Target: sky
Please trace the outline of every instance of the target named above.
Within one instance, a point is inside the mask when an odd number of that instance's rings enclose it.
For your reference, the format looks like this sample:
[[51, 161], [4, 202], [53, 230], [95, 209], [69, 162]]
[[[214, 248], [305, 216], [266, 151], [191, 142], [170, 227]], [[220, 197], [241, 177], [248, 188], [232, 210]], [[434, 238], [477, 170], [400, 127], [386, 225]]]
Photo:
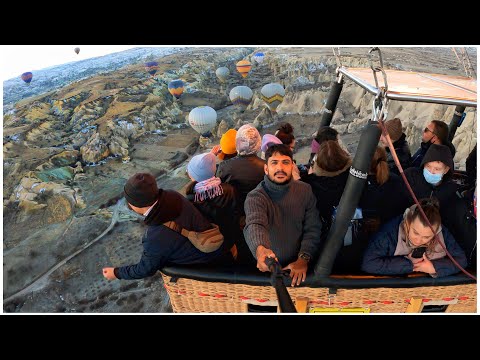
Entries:
[[[0, 45], [0, 79], [2, 82], [6, 80], [20, 75], [25, 72], [39, 70], [48, 67], [104, 55], [137, 47], [144, 47], [144, 45]], [[81, 48], [78, 56], [74, 50], [77, 47]]]
[[[25, 72], [39, 70], [44, 68], [71, 62], [109, 54], [137, 47], [148, 47], [148, 45], [0, 45], [0, 81], [4, 81], [19, 76]], [[75, 47], [80, 47], [80, 51], [78, 55], [74, 52]]]

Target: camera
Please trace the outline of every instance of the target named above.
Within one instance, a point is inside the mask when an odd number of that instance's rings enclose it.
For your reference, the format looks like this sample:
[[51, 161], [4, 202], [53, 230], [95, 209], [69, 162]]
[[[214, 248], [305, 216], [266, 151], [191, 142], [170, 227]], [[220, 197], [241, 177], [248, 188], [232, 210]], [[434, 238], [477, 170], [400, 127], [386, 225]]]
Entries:
[[422, 258], [424, 253], [425, 253], [426, 249], [426, 247], [419, 247], [412, 250], [411, 257], [414, 258]]

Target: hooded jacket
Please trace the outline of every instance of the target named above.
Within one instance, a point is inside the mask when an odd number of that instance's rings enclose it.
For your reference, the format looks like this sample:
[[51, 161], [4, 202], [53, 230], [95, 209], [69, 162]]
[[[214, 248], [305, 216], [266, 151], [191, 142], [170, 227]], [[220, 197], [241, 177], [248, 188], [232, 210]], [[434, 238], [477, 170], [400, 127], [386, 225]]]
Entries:
[[224, 245], [212, 253], [204, 253], [197, 249], [188, 239], [177, 232], [161, 224], [172, 220], [187, 230], [200, 232], [211, 228], [210, 222], [184, 197], [176, 191], [159, 189], [159, 199], [144, 221], [147, 226], [142, 240], [143, 252], [140, 260], [137, 264], [113, 268], [115, 276], [120, 279], [139, 279], [154, 275], [159, 270], [169, 263], [178, 264], [186, 264], [207, 263], [220, 257], [224, 251]]

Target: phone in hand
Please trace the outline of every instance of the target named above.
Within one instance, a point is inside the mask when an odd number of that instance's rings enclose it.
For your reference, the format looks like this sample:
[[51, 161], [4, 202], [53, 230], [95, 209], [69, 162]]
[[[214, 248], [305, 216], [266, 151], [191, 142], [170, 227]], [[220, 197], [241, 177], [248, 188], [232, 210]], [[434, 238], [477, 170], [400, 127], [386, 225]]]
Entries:
[[425, 253], [426, 249], [426, 247], [416, 247], [418, 248], [414, 248], [411, 254], [411, 257], [414, 258], [422, 258], [424, 253]]

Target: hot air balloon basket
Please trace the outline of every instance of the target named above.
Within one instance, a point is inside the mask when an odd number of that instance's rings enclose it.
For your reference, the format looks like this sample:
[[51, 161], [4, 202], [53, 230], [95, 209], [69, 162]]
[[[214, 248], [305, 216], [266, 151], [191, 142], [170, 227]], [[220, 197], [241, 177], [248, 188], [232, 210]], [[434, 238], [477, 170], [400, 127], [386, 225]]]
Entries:
[[[311, 313], [334, 312], [393, 313], [420, 312], [429, 306], [444, 306], [444, 312], [463, 313], [475, 313], [477, 298], [476, 284], [464, 284], [460, 285], [414, 287], [406, 288], [372, 288], [350, 289], [335, 289], [324, 287], [315, 288], [307, 287], [286, 287], [294, 303], [298, 303], [298, 299], [307, 300], [307, 306], [306, 311]], [[243, 313], [250, 312], [252, 305], [272, 309], [279, 308], [275, 290], [272, 286], [247, 285], [243, 284], [199, 281], [186, 278], [179, 278], [168, 276], [162, 273], [165, 288], [169, 296], [174, 313]]]

